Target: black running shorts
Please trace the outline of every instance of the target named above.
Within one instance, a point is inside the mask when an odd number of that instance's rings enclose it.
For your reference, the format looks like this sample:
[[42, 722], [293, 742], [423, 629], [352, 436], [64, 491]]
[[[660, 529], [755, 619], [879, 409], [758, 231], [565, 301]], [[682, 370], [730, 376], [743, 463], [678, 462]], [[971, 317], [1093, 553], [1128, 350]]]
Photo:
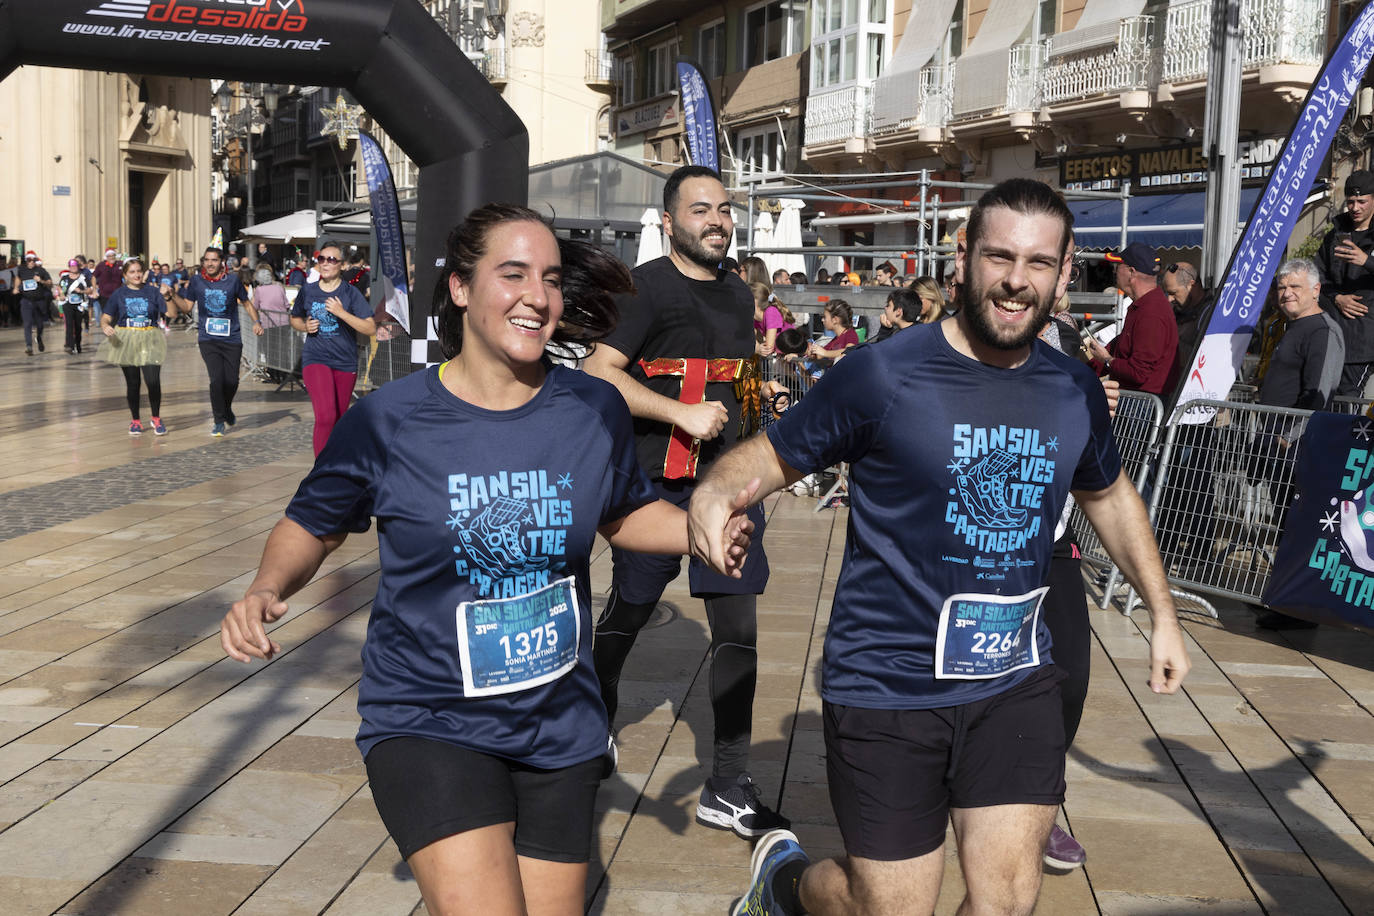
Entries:
[[542, 770], [435, 740], [413, 737], [398, 737], [379, 742], [365, 758], [374, 804], [404, 859], [434, 841], [473, 829], [515, 821], [514, 847], [519, 856], [556, 862], [583, 863], [590, 859], [593, 812], [601, 766], [600, 758], [558, 770]]
[[824, 704], [824, 729], [830, 798], [848, 855], [883, 861], [897, 861], [918, 857], [938, 849], [944, 842], [950, 808], [969, 808], [1011, 804], [1060, 805], [1064, 796], [1065, 742], [1059, 684], [1063, 672], [1049, 664], [1015, 687], [995, 697], [955, 707], [918, 710], [890, 710]]

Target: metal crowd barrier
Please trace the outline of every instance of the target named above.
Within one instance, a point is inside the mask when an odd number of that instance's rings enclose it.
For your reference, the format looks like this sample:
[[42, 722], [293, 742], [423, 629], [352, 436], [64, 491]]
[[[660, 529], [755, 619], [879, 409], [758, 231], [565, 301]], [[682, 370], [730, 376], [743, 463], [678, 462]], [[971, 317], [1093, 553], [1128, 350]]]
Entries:
[[[1228, 401], [1200, 400], [1186, 404], [1168, 424], [1149, 502], [1149, 513], [1168, 576], [1178, 595], [1194, 600], [1216, 617], [1215, 608], [1195, 591], [1259, 604], [1269, 576], [1292, 492], [1296, 445], [1312, 412]], [[1216, 412], [1206, 424], [1182, 424], [1183, 411], [1204, 407]], [[1129, 615], [1134, 596], [1126, 604]]]
[[[265, 333], [260, 337], [250, 332], [251, 322], [245, 310], [240, 309], [245, 373], [282, 386], [300, 381], [301, 375], [301, 354], [306, 335], [290, 327], [289, 313], [265, 310], [260, 312]], [[364, 339], [358, 346], [357, 393], [363, 394], [412, 371], [409, 337], [398, 324], [384, 324], [376, 337]]]
[[355, 391], [360, 395], [377, 388], [386, 383], [409, 374], [412, 370], [411, 357], [411, 339], [399, 324], [389, 322], [380, 326], [376, 337], [366, 339], [359, 345], [358, 379]]
[[275, 383], [280, 387], [297, 382], [301, 376], [301, 353], [305, 335], [289, 326], [289, 313], [266, 310], [260, 313], [265, 332], [261, 337], [251, 332], [252, 322], [245, 309], [240, 308], [241, 337], [243, 344], [243, 359], [246, 375], [250, 374], [265, 381]]
[[1362, 397], [1358, 398], [1342, 396], [1333, 397], [1329, 411], [1349, 415], [1370, 415], [1371, 399]]
[[[1122, 469], [1140, 492], [1144, 493], [1163, 419], [1163, 404], [1156, 395], [1122, 389], [1112, 427], [1122, 462]], [[1103, 547], [1097, 533], [1076, 504], [1071, 513], [1070, 521], [1078, 541], [1083, 560], [1106, 571], [1101, 608], [1106, 609], [1121, 575]]]
[[770, 426], [778, 420], [774, 410], [780, 413], [789, 406], [798, 402], [814, 382], [800, 360], [787, 360], [778, 354], [761, 359], [761, 384], [768, 389], [770, 381], [782, 389], [783, 398], [776, 400], [771, 404], [766, 394], [761, 400], [760, 411], [760, 424], [763, 429]]

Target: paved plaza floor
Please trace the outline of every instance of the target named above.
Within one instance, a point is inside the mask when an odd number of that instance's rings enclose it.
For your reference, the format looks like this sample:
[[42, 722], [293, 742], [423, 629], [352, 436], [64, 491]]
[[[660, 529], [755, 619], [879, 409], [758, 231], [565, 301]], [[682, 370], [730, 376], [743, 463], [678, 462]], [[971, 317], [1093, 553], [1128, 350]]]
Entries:
[[[274, 634], [285, 653], [270, 664], [239, 665], [222, 657], [217, 622], [252, 577], [267, 535], [310, 463], [311, 412], [305, 395], [247, 379], [237, 402], [238, 429], [213, 440], [205, 376], [192, 335], [175, 330], [164, 376], [166, 437], [129, 438], [121, 374], [94, 356], [63, 354], [59, 329], [49, 328], [47, 353], [26, 359], [18, 330], [0, 334], [0, 914], [384, 915], [423, 912], [417, 888], [376, 815], [354, 742], [359, 651], [379, 570], [374, 536], [352, 536], [299, 596]], [[1247, 610], [1222, 601], [1220, 621], [1189, 613], [1184, 621], [1194, 668], [1179, 696], [1157, 697], [1146, 688], [1147, 616], [1092, 609], [1093, 677], [1082, 728], [1068, 761], [1068, 798], [1060, 819], [1088, 849], [1086, 869], [1046, 875], [1039, 914], [1371, 914], [1374, 905], [1374, 638], [1329, 628], [1280, 634], [1257, 631]], [[710, 744], [706, 615], [679, 582], [671, 588], [629, 662], [622, 686], [620, 771], [601, 788], [587, 907], [598, 914], [723, 914], [747, 884], [750, 844], [693, 822]], [[813, 501], [785, 495], [767, 500], [772, 581], [760, 604], [760, 672], [755, 709], [753, 773], [814, 856], [837, 853], [840, 843], [826, 796], [817, 667], [844, 540], [845, 510], [812, 513]], [[963, 891], [952, 854], [938, 913], [953, 914]], [[593, 593], [603, 597], [610, 577], [604, 549], [593, 566]]]

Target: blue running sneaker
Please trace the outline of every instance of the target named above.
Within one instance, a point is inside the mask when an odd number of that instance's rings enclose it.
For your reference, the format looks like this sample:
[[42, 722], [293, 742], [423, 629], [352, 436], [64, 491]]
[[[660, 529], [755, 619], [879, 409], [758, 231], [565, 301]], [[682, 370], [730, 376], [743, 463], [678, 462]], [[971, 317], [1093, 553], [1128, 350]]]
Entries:
[[[796, 884], [810, 861], [794, 834], [787, 830], [775, 830], [764, 837], [755, 848], [751, 862], [751, 886], [747, 894], [741, 898], [732, 912], [732, 916], [800, 916], [802, 910], [794, 906], [797, 900]], [[780, 876], [785, 881], [793, 882], [790, 892], [780, 896], [775, 886]]]
[[153, 432], [157, 436], [163, 436], [167, 434], [167, 429], [160, 419], [161, 418], [156, 416], [151, 419]]
[[225, 433], [225, 424], [220, 422], [215, 422], [212, 428], [211, 435], [213, 437], [223, 437]]

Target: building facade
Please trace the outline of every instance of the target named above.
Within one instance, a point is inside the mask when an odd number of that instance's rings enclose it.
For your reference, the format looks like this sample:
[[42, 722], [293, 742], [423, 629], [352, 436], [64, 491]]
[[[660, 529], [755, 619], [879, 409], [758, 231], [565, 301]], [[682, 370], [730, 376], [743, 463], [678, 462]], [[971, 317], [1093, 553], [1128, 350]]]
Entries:
[[[1036, 177], [1067, 189], [1114, 190], [1129, 179], [1134, 194], [1201, 190], [1207, 163], [1201, 147], [1212, 28], [1211, 0], [897, 0], [892, 11], [894, 50], [875, 76], [856, 68], [838, 83], [813, 80], [806, 106], [804, 159], [818, 170], [849, 172], [930, 169], [971, 181], [994, 181], [1015, 176]], [[1242, 96], [1240, 102], [1240, 150], [1247, 182], [1263, 181], [1332, 41], [1328, 25], [1352, 7], [1323, 0], [1243, 0]], [[896, 242], [901, 226], [876, 227], [877, 240]], [[1131, 172], [1128, 166], [1145, 161], [1158, 165], [1145, 175]], [[814, 9], [841, 0], [813, 0]]]
[[601, 25], [612, 60], [615, 97], [611, 129], [615, 152], [668, 170], [687, 162], [674, 62], [683, 55], [699, 64], [716, 104], [719, 124], [721, 165], [727, 184], [738, 185], [798, 170], [802, 165], [801, 155], [804, 93], [810, 79], [808, 46], [810, 5], [802, 0], [731, 1], [709, 6], [672, 0], [602, 0]]
[[27, 66], [18, 68], [0, 84], [0, 109], [8, 113], [5, 130], [0, 131], [0, 218], [10, 238], [24, 238], [27, 247], [38, 252], [50, 269], [78, 253], [97, 258], [106, 247], [159, 259], [185, 257], [210, 238], [211, 202], [205, 191], [211, 180], [211, 119], [205, 108], [210, 95], [209, 80], [160, 77]]

